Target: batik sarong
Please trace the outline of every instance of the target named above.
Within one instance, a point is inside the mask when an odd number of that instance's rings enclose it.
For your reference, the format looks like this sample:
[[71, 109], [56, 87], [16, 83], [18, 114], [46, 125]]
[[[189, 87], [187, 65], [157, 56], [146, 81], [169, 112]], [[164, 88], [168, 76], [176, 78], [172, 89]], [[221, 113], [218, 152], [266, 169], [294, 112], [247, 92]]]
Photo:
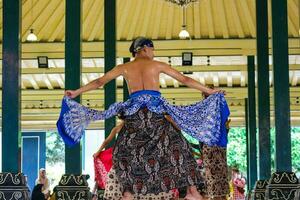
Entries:
[[[104, 194], [104, 200], [119, 200], [122, 198], [122, 194], [123, 188], [117, 177], [114, 169], [112, 168], [110, 172], [108, 174], [107, 181]], [[154, 194], [148, 194], [144, 195], [140, 194], [134, 194], [134, 200], [174, 200], [178, 198], [174, 197], [177, 195], [173, 192], [171, 191], [167, 193], [163, 192], [156, 195]]]
[[208, 145], [219, 145], [222, 139], [222, 134], [226, 134], [225, 123], [229, 114], [229, 111], [223, 94], [215, 94], [210, 96], [204, 100], [188, 106], [177, 106], [169, 104], [157, 91], [151, 91], [145, 90], [132, 93], [129, 100], [125, 102], [117, 103], [111, 105], [108, 110], [102, 111], [93, 110], [83, 106], [68, 97], [63, 98], [61, 114], [57, 124], [58, 131], [67, 145], [73, 145], [79, 142], [84, 130], [91, 121], [106, 119], [121, 114], [125, 120], [125, 124], [118, 136], [113, 154], [113, 165], [117, 176], [123, 187], [124, 191], [140, 194], [167, 192], [174, 188], [180, 188], [191, 185], [197, 185], [201, 183], [201, 179], [197, 164], [193, 157], [188, 143], [180, 132], [170, 122], [165, 119], [164, 114], [169, 114], [179, 128], [190, 135]]
[[107, 176], [112, 167], [112, 156], [113, 148], [109, 148], [105, 150], [100, 152], [97, 157], [94, 158], [94, 166], [95, 176], [95, 180], [98, 186], [98, 188], [104, 189], [105, 187]]
[[204, 145], [203, 148], [203, 162], [205, 170], [206, 191], [207, 197], [211, 198], [212, 199], [218, 197], [225, 197], [230, 194], [229, 193], [229, 183], [227, 174], [228, 174], [227, 164], [226, 153], [226, 148], [222, 147], [215, 146], [211, 147]]
[[201, 179], [198, 166], [191, 152], [191, 147], [182, 134], [170, 122], [166, 120], [163, 114], [159, 114], [152, 112], [145, 107], [134, 114], [126, 117], [124, 126], [121, 130], [116, 141], [113, 156], [113, 164], [117, 175], [125, 191], [142, 194], [152, 193], [157, 194], [161, 192], [167, 192], [175, 188], [179, 188], [192, 185], [197, 185], [204, 181]]
[[207, 145], [211, 146], [215, 145], [222, 146], [226, 143], [226, 131], [225, 124], [229, 114], [229, 110], [223, 94], [214, 94], [203, 100], [192, 105], [182, 106], [171, 105], [167, 100], [162, 97], [158, 91], [146, 90], [141, 90], [130, 95], [130, 99], [125, 102], [115, 103], [110, 106], [109, 109], [102, 111], [94, 110], [86, 107], [67, 97], [63, 98], [60, 116], [57, 125], [58, 131], [66, 144], [71, 146], [79, 142], [83, 134], [85, 129], [91, 121], [108, 119], [109, 118], [121, 114], [125, 116], [130, 116], [135, 114], [142, 108], [146, 108], [153, 113], [160, 114], [169, 114], [174, 121], [181, 130]]

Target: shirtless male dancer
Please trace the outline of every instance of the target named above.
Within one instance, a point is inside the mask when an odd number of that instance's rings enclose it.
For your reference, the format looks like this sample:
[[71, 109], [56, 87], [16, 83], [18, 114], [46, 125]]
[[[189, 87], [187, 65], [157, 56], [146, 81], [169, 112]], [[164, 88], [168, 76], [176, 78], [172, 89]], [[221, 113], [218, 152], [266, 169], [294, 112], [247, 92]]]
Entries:
[[[132, 61], [125, 64], [121, 64], [115, 67], [110, 71], [106, 73], [101, 77], [76, 90], [66, 90], [65, 95], [71, 98], [74, 98], [84, 92], [96, 89], [103, 86], [110, 81], [120, 76], [124, 77], [127, 83], [129, 91], [131, 94], [138, 91], [145, 90], [149, 90], [160, 91], [159, 76], [162, 73], [166, 74], [189, 87], [196, 89], [209, 95], [220, 92], [223, 92], [217, 89], [212, 89], [205, 86], [196, 81], [189, 77], [182, 74], [176, 70], [165, 63], [153, 60], [154, 54], [154, 46], [151, 40], [143, 37], [139, 37], [134, 40], [130, 48], [130, 52], [131, 52], [135, 59]], [[184, 199], [197, 200], [203, 199], [197, 190], [195, 184], [187, 187], [187, 195]], [[123, 195], [123, 199], [127, 200], [134, 198], [130, 191], [125, 191]]]

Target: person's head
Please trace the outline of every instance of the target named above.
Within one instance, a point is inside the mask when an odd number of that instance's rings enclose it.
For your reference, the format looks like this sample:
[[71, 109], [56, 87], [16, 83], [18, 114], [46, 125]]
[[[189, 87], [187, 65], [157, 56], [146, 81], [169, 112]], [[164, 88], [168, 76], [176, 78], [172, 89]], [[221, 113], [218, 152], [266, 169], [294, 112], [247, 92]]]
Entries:
[[43, 168], [42, 167], [39, 171], [39, 177], [41, 178], [45, 178], [46, 176], [46, 170]]
[[240, 172], [238, 168], [232, 168], [231, 172], [232, 170], [232, 178], [237, 178], [237, 176], [238, 176]]
[[154, 52], [154, 47], [153, 43], [150, 39], [143, 37], [139, 37], [135, 39], [134, 39], [129, 49], [130, 52], [132, 53], [133, 57], [144, 57], [148, 58], [153, 59], [154, 55], [153, 50]]

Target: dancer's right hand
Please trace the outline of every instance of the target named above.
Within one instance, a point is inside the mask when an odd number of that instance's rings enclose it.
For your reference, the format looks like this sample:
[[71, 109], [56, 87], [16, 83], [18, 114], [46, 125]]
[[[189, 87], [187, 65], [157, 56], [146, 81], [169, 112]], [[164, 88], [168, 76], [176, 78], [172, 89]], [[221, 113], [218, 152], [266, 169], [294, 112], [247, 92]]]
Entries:
[[212, 90], [209, 92], [209, 95], [217, 93], [220, 93], [226, 95], [226, 94], [225, 90], [214, 89], [210, 89]]
[[65, 96], [72, 98], [74, 98], [78, 96], [80, 94], [76, 91], [78, 90], [66, 90], [65, 92]]
[[100, 154], [97, 152], [93, 154], [94, 159], [95, 158]]
[[97, 152], [93, 154], [94, 159], [95, 158], [99, 155], [101, 151], [97, 151]]

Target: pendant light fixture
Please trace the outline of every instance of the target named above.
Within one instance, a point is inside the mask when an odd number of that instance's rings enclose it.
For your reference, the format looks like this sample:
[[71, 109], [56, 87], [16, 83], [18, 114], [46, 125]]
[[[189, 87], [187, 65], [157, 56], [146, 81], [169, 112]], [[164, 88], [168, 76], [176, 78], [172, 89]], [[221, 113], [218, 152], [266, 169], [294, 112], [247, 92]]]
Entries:
[[186, 6], [184, 6], [186, 5], [182, 6], [183, 20], [182, 28], [180, 32], [179, 33], [179, 38], [181, 39], [185, 39], [190, 38], [190, 35], [186, 28], [187, 25], [186, 20]]
[[37, 37], [34, 33], [34, 30], [32, 26], [33, 24], [33, 0], [31, 0], [31, 26], [30, 31], [26, 39], [26, 40], [30, 42], [34, 42], [37, 41]]

